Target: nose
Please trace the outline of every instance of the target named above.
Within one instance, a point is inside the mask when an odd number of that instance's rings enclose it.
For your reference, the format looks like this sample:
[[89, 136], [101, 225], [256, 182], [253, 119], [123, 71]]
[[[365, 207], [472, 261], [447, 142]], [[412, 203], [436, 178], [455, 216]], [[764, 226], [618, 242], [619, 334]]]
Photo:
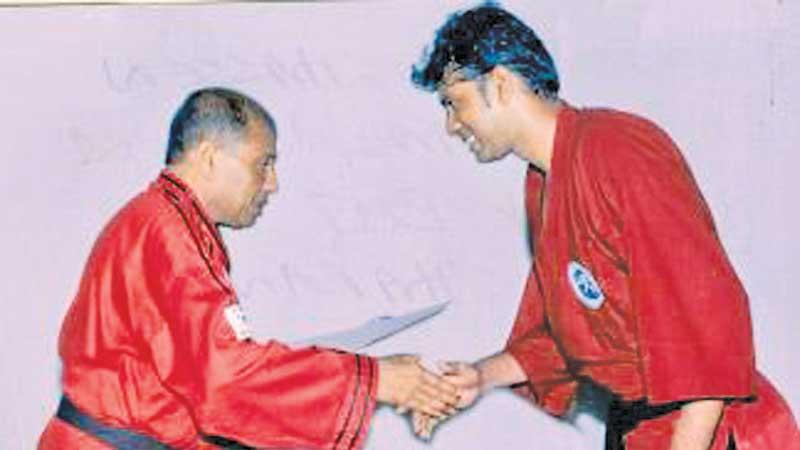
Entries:
[[266, 175], [262, 187], [263, 191], [271, 194], [277, 192], [279, 187], [278, 182], [277, 174], [275, 166], [271, 164], [267, 167], [266, 171]]
[[453, 112], [448, 109], [446, 112], [446, 121], [445, 126], [447, 134], [451, 136], [457, 136], [458, 132], [461, 128], [461, 124], [454, 116]]

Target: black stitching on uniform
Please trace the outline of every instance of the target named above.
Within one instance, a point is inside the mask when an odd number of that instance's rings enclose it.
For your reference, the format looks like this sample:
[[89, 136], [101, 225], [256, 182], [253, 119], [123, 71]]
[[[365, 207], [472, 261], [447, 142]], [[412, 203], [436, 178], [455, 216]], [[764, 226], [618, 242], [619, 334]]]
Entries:
[[356, 354], [355, 356], [356, 366], [356, 381], [355, 392], [343, 427], [335, 441], [334, 447], [338, 446], [346, 430], [352, 416], [356, 401], [357, 401], [360, 388], [361, 369], [360, 364], [360, 355]]
[[374, 364], [370, 363], [369, 366], [369, 383], [367, 393], [367, 397], [360, 417], [358, 426], [354, 435], [351, 441], [349, 448], [352, 449], [355, 447], [357, 440], [363, 426], [369, 406], [369, 392], [371, 391], [371, 387], [374, 382]]
[[183, 192], [187, 192], [186, 191], [185, 187], [171, 177], [165, 173], [161, 173], [161, 177], [168, 181]]
[[[173, 204], [183, 220], [199, 252], [211, 274], [221, 287], [229, 294], [233, 294], [232, 290], [219, 276], [212, 266], [211, 262], [203, 251], [201, 240], [194, 231], [185, 212], [179, 203], [177, 204]], [[164, 188], [163, 192], [168, 192], [168, 190]]]

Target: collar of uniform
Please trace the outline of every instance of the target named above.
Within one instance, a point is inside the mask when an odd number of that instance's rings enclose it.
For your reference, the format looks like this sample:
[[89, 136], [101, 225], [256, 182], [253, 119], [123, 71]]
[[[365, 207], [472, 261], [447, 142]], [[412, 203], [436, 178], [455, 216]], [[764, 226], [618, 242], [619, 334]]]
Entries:
[[550, 170], [546, 173], [533, 164], [529, 164], [525, 181], [526, 209], [529, 223], [532, 228], [534, 245], [545, 226], [547, 219], [547, 200], [555, 197], [559, 188], [559, 181], [568, 163], [571, 141], [581, 111], [564, 102], [562, 108], [558, 111], [556, 119], [556, 130], [553, 143], [553, 151]]
[[550, 179], [547, 184], [553, 184], [552, 179], [558, 179], [562, 172], [569, 157], [572, 137], [579, 118], [579, 110], [566, 103], [564, 103], [557, 116], [556, 132], [554, 137], [553, 148], [550, 171], [547, 175]]
[[[175, 204], [181, 211], [182, 215], [187, 219], [187, 224], [192, 228], [193, 234], [200, 236], [209, 236], [216, 242], [216, 246], [221, 250], [226, 270], [230, 269], [227, 249], [217, 227], [213, 222], [202, 204], [188, 185], [172, 171], [164, 168], [155, 183], [166, 193], [171, 202]], [[201, 247], [204, 252], [208, 251], [208, 242], [203, 242]]]
[[528, 164], [528, 177], [541, 179], [542, 181], [547, 180], [548, 185], [552, 184], [552, 178], [558, 178], [567, 156], [569, 144], [579, 115], [579, 110], [564, 102], [556, 117], [556, 131], [554, 137], [550, 170], [546, 173], [532, 163]]

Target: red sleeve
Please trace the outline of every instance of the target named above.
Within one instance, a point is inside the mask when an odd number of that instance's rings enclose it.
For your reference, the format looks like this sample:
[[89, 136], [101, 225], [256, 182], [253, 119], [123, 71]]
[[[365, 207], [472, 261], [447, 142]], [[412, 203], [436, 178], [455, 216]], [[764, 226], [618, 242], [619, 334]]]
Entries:
[[149, 296], [155, 304], [159, 318], [151, 323], [161, 323], [161, 327], [146, 334], [151, 355], [160, 379], [189, 406], [198, 427], [204, 434], [224, 437], [254, 447], [341, 449], [356, 449], [362, 447], [374, 407], [378, 378], [376, 362], [371, 357], [315, 348], [292, 349], [276, 341], [260, 344], [248, 339], [238, 339], [224, 313], [225, 308], [237, 303], [233, 292], [216, 278], [197, 250], [195, 243], [182, 226], [156, 228], [149, 236], [144, 255]]
[[[568, 371], [566, 362], [551, 335], [545, 317], [538, 276], [534, 266], [529, 274], [518, 312], [505, 351], [514, 357], [527, 376], [527, 382], [514, 388], [516, 393], [531, 400], [550, 414], [557, 416], [564, 416], [571, 406], [576, 392], [577, 382]], [[534, 212], [538, 208], [541, 189], [541, 179], [536, 173], [529, 171], [526, 181], [526, 206], [528, 213], [528, 220], [532, 236], [537, 233], [539, 226], [539, 218]]]
[[601, 186], [603, 194], [619, 206], [629, 270], [629, 287], [647, 397], [653, 404], [699, 398], [731, 398], [752, 396], [754, 365], [751, 324], [747, 297], [727, 257], [716, 232], [710, 212], [686, 164], [675, 145], [664, 132], [644, 121], [635, 121], [609, 130], [595, 130], [586, 137], [577, 170], [585, 170], [585, 176], [595, 180], [592, 189]]
[[568, 412], [573, 402], [577, 386], [577, 382], [568, 371], [566, 362], [550, 334], [544, 318], [542, 300], [539, 293], [537, 275], [532, 271], [528, 278], [520, 307], [505, 351], [514, 357], [527, 376], [528, 380], [514, 389], [516, 393], [531, 400], [551, 415], [562, 416]]

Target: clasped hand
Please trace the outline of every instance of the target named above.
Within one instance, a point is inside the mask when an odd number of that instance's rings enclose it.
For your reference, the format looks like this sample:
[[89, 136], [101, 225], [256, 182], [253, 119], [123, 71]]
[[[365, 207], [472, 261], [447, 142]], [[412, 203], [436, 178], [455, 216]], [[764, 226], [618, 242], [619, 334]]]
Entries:
[[459, 389], [451, 383], [444, 380], [444, 378], [427, 370], [422, 366], [420, 357], [411, 355], [397, 355], [381, 358], [379, 362], [380, 378], [377, 395], [377, 401], [395, 406], [398, 412], [403, 413], [410, 410], [431, 417], [443, 419], [455, 413], [455, 408], [459, 401], [460, 395]]
[[383, 357], [379, 361], [380, 379], [377, 396], [378, 401], [394, 405], [398, 413], [412, 412], [412, 423], [415, 434], [425, 439], [429, 438], [437, 425], [462, 409], [468, 408], [476, 401], [481, 392], [482, 381], [480, 373], [474, 366], [461, 362], [439, 363], [437, 374], [427, 370], [422, 366], [420, 357], [409, 355]]
[[[482, 393], [484, 388], [484, 382], [480, 370], [474, 365], [463, 362], [447, 362], [439, 364], [439, 371], [444, 381], [456, 387], [459, 393], [459, 399], [455, 406], [457, 411], [467, 409], [475, 403]], [[434, 416], [421, 411], [412, 411], [412, 424], [415, 434], [423, 439], [430, 439], [436, 426], [454, 414], [449, 414], [445, 416]]]

